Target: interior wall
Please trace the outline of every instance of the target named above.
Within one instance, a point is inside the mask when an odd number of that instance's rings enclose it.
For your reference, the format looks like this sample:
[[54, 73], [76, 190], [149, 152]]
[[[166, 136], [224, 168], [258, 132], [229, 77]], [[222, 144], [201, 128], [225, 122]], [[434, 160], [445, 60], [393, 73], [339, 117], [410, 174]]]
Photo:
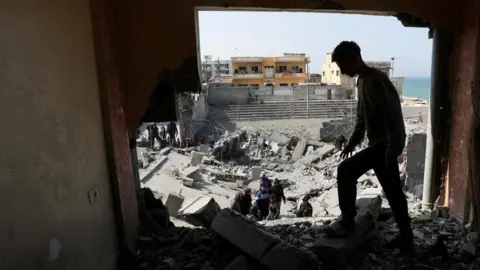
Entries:
[[[3, 132], [0, 156], [0, 214], [3, 218], [0, 224], [0, 269], [115, 269], [117, 257], [115, 224], [106, 158], [93, 46], [93, 41], [88, 0], [54, 1], [19, 0], [15, 1], [2, 1], [0, 6], [0, 122]], [[90, 204], [88, 193], [97, 188], [98, 198]]]
[[455, 33], [456, 39], [455, 50], [456, 48], [456, 55], [452, 67], [455, 68], [455, 82], [453, 86], [453, 97], [452, 118], [449, 157], [446, 188], [445, 205], [448, 205], [453, 213], [463, 218], [469, 214], [465, 204], [467, 196], [467, 185], [469, 162], [470, 134], [472, 115], [471, 88], [471, 84], [475, 78], [474, 74], [477, 63], [475, 61], [478, 50], [477, 37], [480, 33], [479, 25], [480, 13], [480, 4], [476, 1], [468, 1], [458, 28]]

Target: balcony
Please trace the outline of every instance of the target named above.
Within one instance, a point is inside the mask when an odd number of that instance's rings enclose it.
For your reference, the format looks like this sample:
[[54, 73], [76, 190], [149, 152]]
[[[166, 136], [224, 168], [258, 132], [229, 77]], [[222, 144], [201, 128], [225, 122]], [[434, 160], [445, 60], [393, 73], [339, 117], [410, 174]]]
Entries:
[[233, 74], [233, 78], [236, 79], [260, 79], [264, 78], [264, 74], [260, 72], [254, 72], [236, 72]]
[[286, 72], [280, 72], [282, 73], [276, 73], [275, 75], [275, 79], [284, 78], [304, 78], [306, 77], [305, 73]]

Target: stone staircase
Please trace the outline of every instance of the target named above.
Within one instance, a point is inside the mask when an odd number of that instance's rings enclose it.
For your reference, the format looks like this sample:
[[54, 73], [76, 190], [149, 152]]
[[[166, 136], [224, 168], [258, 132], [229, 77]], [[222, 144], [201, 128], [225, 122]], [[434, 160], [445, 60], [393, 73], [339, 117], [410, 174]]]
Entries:
[[356, 101], [348, 100], [312, 100], [307, 103], [306, 101], [279, 101], [260, 104], [232, 105], [217, 107], [209, 106], [209, 120], [215, 120], [244, 121], [286, 119], [304, 119], [308, 118], [323, 119], [327, 119], [351, 117], [356, 108]]

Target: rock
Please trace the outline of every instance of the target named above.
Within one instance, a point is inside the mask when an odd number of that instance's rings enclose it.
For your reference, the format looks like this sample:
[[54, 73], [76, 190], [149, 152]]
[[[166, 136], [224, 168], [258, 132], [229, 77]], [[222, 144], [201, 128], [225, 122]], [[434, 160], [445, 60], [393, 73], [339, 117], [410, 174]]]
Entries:
[[187, 222], [195, 226], [211, 227], [212, 223], [217, 215], [220, 211], [220, 207], [213, 198], [205, 196], [206, 197], [200, 197], [195, 200], [191, 203], [185, 207], [179, 210], [179, 215], [183, 216]]
[[173, 194], [170, 193], [167, 198], [165, 205], [166, 206], [168, 210], [170, 215], [176, 217], [178, 214], [179, 209], [181, 208], [184, 200], [184, 198], [180, 196]]
[[381, 207], [382, 198], [378, 195], [362, 195], [357, 200], [357, 215], [355, 219], [357, 229], [354, 234], [347, 238], [328, 238], [323, 235], [317, 238], [315, 245], [311, 249], [324, 264], [325, 268], [330, 269], [344, 269], [348, 257], [353, 254], [367, 242], [371, 238], [371, 233], [375, 227], [375, 221], [378, 217]]
[[190, 165], [195, 166], [202, 164], [203, 162], [204, 153], [193, 151], [192, 150], [192, 155]]
[[433, 216], [439, 218], [448, 218], [449, 216], [449, 208], [444, 206], [439, 206], [435, 208], [432, 213]]

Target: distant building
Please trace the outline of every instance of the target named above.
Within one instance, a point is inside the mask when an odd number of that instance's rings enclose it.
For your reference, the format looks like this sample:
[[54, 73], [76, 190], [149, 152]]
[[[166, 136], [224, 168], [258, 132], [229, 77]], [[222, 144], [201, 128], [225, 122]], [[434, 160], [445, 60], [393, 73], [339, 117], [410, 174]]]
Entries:
[[232, 75], [232, 65], [230, 60], [224, 60], [216, 59], [218, 60], [213, 60], [211, 56], [206, 56], [205, 55], [204, 60], [201, 64], [201, 73], [202, 81], [207, 82], [214, 80], [219, 77], [228, 76]]
[[312, 73], [311, 75], [310, 73], [310, 76], [308, 80], [308, 82], [313, 83], [322, 83], [322, 77], [321, 75], [316, 73]]
[[381, 71], [390, 77], [390, 70], [392, 69], [391, 62], [389, 61], [366, 61], [365, 63], [369, 66], [377, 69]]
[[326, 62], [322, 67], [321, 82], [328, 85], [339, 85], [343, 87], [350, 88], [354, 88], [356, 84], [356, 79], [343, 74], [342, 75], [339, 66], [334, 62], [332, 62], [332, 53], [327, 53], [327, 57]]
[[294, 54], [286, 53], [282, 56], [276, 57], [232, 57], [231, 59], [233, 70], [233, 85], [237, 87], [258, 87], [266, 85], [281, 87], [294, 86], [305, 82], [308, 66], [310, 59], [304, 54]]
[[[356, 88], [357, 77], [352, 78], [346, 75], [341, 74], [340, 69], [336, 63], [332, 62], [332, 54], [327, 52], [327, 59], [326, 63], [322, 67], [322, 83], [329, 85], [339, 85], [350, 89]], [[391, 61], [364, 61], [369, 66], [375, 68], [381, 71], [387, 75], [390, 79], [396, 88], [401, 98], [403, 94], [403, 85], [405, 78], [403, 77], [390, 77], [390, 71], [392, 68]]]

